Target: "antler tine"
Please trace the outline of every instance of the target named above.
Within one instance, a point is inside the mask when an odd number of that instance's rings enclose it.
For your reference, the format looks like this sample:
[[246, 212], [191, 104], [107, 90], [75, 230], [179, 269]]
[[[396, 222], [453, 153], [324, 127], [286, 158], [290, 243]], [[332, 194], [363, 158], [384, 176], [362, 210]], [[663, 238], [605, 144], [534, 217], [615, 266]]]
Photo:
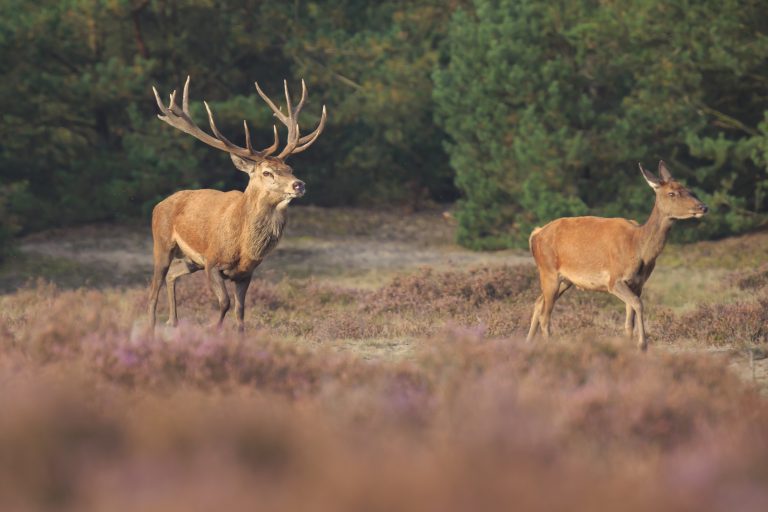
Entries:
[[154, 95], [156, 99], [157, 105], [163, 115], [158, 115], [158, 117], [162, 119], [163, 116], [166, 115], [168, 109], [165, 107], [155, 86], [152, 87], [152, 88]]
[[282, 151], [278, 154], [278, 158], [284, 159], [291, 155], [294, 151], [298, 143], [299, 138], [298, 133], [299, 131], [297, 123], [293, 123], [292, 127], [289, 127], [288, 138], [286, 145]]
[[323, 105], [322, 113], [320, 121], [317, 127], [313, 132], [306, 136], [299, 139], [299, 143], [300, 145], [293, 149], [292, 154], [294, 154], [302, 152], [309, 148], [312, 145], [322, 132], [325, 126], [326, 121], [327, 117], [327, 113], [325, 105]]
[[251, 142], [249, 129], [246, 120], [243, 120], [244, 129], [245, 135], [245, 139], [246, 147], [251, 154], [255, 153], [251, 145]]
[[306, 143], [317, 136], [318, 129], [321, 133], [324, 128], [327, 115], [326, 107], [327, 106], [323, 105], [321, 116], [321, 119], [316, 128], [313, 132], [307, 135], [303, 136], [299, 139], [299, 144], [302, 145]]
[[279, 145], [279, 140], [278, 131], [276, 125], [273, 125], [274, 139], [274, 143], [270, 146], [262, 151], [263, 156], [268, 156], [274, 153], [278, 149]]
[[182, 104], [182, 110], [185, 115], [190, 116], [189, 111], [189, 103], [188, 96], [190, 80], [190, 75], [188, 75], [183, 89]]
[[272, 101], [261, 89], [257, 82], [254, 83], [258, 93], [261, 97], [273, 111], [275, 116], [282, 122], [285, 124], [287, 124], [288, 119]]
[[277, 127], [273, 124], [274, 141], [272, 145], [268, 147], [261, 151], [256, 151], [252, 148], [249, 129], [246, 120], [243, 121], [245, 133], [246, 148], [254, 155], [265, 157], [271, 155], [278, 148], [279, 144], [279, 139]]
[[288, 113], [288, 117], [289, 121], [294, 121], [293, 108], [292, 110], [291, 101], [287, 81], [288, 80], [284, 79], [284, 91], [286, 102], [286, 106]]
[[[206, 101], [203, 101], [205, 107], [208, 114], [209, 122], [210, 127], [215, 137], [225, 144], [228, 149], [238, 149], [242, 150], [244, 148], [241, 148], [230, 141], [218, 130], [215, 124], [212, 112], [209, 106]], [[245, 150], [250, 153], [250, 150]]]
[[301, 81], [302, 89], [302, 93], [301, 98], [298, 104], [295, 108], [293, 112], [294, 119], [297, 119], [300, 112], [303, 107], [306, 100], [307, 88], [304, 80], [302, 77]]
[[294, 109], [291, 104], [290, 94], [288, 87], [287, 80], [284, 80], [284, 89], [288, 114], [287, 127], [288, 125], [288, 132], [286, 146], [278, 156], [280, 158], [284, 158], [291, 154], [298, 143], [299, 135], [299, 128], [297, 120], [294, 114]]

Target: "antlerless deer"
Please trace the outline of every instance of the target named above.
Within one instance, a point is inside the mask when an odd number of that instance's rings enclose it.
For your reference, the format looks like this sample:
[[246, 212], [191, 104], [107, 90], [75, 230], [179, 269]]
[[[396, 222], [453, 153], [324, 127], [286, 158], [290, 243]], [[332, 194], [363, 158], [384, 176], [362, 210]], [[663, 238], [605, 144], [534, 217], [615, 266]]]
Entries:
[[542, 292], [535, 304], [528, 336], [530, 342], [540, 325], [544, 336], [548, 337], [551, 312], [557, 299], [573, 285], [585, 290], [606, 291], [620, 298], [626, 305], [625, 333], [631, 338], [637, 319], [638, 348], [646, 351], [647, 343], [643, 320], [643, 305], [640, 297], [645, 283], [652, 273], [657, 258], [663, 249], [671, 226], [676, 219], [701, 218], [709, 209], [686, 188], [674, 180], [663, 161], [659, 165], [659, 178], [639, 166], [642, 174], [656, 195], [655, 205], [646, 223], [641, 225], [623, 218], [577, 217], [556, 219], [543, 227], [534, 229], [529, 240], [530, 248], [538, 268]]
[[254, 270], [279, 241], [286, 221], [285, 211], [291, 200], [305, 194], [305, 184], [294, 176], [292, 168], [285, 163], [285, 159], [310, 147], [323, 131], [327, 117], [325, 105], [317, 128], [308, 135], [300, 137], [298, 116], [305, 103], [307, 90], [303, 80], [301, 99], [295, 107], [291, 105], [287, 82], [283, 82], [287, 109], [285, 114], [267, 97], [256, 83], [258, 93], [288, 130], [286, 147], [275, 157], [271, 156], [279, 147], [278, 130], [273, 126], [274, 144], [260, 152], [252, 148], [248, 126], [244, 120], [245, 148], [235, 145], [219, 132], [208, 104], [204, 102], [213, 136], [200, 129], [191, 118], [188, 101], [189, 76], [184, 86], [181, 109], [175, 102], [176, 90], [171, 94], [168, 108], [163, 104], [155, 87], [153, 90], [160, 110], [159, 119], [213, 147], [229, 153], [236, 168], [248, 174], [249, 182], [245, 191], [185, 190], [175, 193], [162, 201], [153, 209], [152, 222], [154, 268], [149, 297], [149, 319], [151, 327], [155, 326], [157, 299], [164, 278], [167, 286], [169, 306], [168, 325], [177, 325], [175, 282], [178, 277], [203, 269], [220, 305], [217, 326], [221, 324], [231, 304], [224, 280], [234, 281], [238, 328], [244, 328], [244, 300]]

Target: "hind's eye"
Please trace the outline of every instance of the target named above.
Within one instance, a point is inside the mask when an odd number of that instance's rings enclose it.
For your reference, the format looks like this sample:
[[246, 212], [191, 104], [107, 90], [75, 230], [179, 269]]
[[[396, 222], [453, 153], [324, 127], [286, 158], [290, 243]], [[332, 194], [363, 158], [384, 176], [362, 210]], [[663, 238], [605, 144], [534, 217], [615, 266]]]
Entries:
[[272, 173], [268, 171], [265, 171], [262, 173], [264, 177], [273, 177], [273, 175]]
[[668, 195], [670, 197], [675, 197], [676, 195], [676, 193], [674, 192], [669, 192]]

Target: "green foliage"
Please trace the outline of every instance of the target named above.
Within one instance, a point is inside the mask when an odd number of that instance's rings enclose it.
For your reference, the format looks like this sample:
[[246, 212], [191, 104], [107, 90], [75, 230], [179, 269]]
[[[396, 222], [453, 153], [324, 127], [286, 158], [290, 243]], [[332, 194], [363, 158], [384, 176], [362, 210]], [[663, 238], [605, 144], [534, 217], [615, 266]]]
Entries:
[[384, 3], [370, 6], [359, 2], [313, 2], [267, 3], [254, 0], [222, 2], [203, 0], [172, 0], [165, 2], [82, 0], [29, 2], [10, 0], [0, 6], [0, 109], [0, 185], [27, 182], [24, 200], [8, 203], [26, 232], [50, 226], [148, 215], [155, 202], [177, 189], [199, 187], [242, 188], [245, 178], [230, 165], [228, 157], [158, 122], [150, 85], [156, 84], [163, 95], [181, 86], [187, 74], [192, 75], [191, 90], [194, 117], [203, 125], [202, 99], [208, 100], [216, 114], [220, 129], [242, 145], [242, 118], [248, 119], [256, 145], [269, 145], [273, 118], [252, 86], [254, 79], [275, 99], [281, 98], [283, 77], [287, 77], [295, 90], [302, 75], [310, 86], [310, 100], [304, 112], [305, 129], [318, 118], [323, 102], [329, 106], [329, 125], [320, 145], [292, 160], [298, 174], [310, 184], [308, 199], [325, 205], [454, 198], [452, 174], [441, 146], [442, 132], [433, 124], [430, 74], [439, 55], [437, 41], [443, 35], [451, 13], [435, 0]]
[[10, 213], [12, 200], [20, 195], [24, 188], [23, 184], [16, 183], [8, 186], [0, 185], [0, 261], [11, 252], [12, 244], [12, 238], [14, 234], [18, 232], [19, 228], [18, 218]]
[[446, 47], [447, 63], [435, 72], [435, 98], [440, 122], [453, 140], [447, 145], [459, 186], [466, 195], [458, 214], [462, 242], [475, 247], [525, 244], [530, 227], [558, 216], [580, 214], [586, 210], [643, 219], [651, 208], [651, 196], [637, 172], [636, 162], [664, 158], [670, 162], [674, 175], [694, 187], [711, 192], [716, 212], [685, 236], [696, 238], [718, 236], [750, 229], [765, 221], [766, 201], [765, 129], [757, 126], [768, 106], [764, 85], [768, 80], [764, 64], [768, 54], [767, 26], [757, 3], [707, 1], [679, 6], [653, 0], [598, 4], [586, 1], [552, 3], [535, 0], [475, 0], [473, 10], [459, 10], [453, 18]]
[[547, 2], [540, 0], [390, 0], [374, 2], [324, 0], [285, 2], [198, 0], [138, 1], [114, 0], [6, 1], [0, 4], [0, 182], [4, 197], [3, 236], [59, 225], [147, 216], [156, 201], [178, 189], [198, 187], [242, 188], [245, 178], [230, 165], [228, 157], [156, 121], [151, 84], [166, 94], [192, 75], [193, 112], [199, 123], [206, 119], [199, 100], [209, 100], [221, 129], [236, 142], [243, 143], [241, 119], [248, 118], [256, 145], [269, 145], [273, 119], [252, 87], [255, 79], [277, 100], [285, 76], [295, 88], [302, 76], [310, 86], [304, 129], [327, 103], [330, 121], [320, 143], [291, 161], [310, 191], [305, 200], [327, 205], [404, 203], [417, 207], [425, 201], [453, 201], [459, 197], [459, 242], [480, 249], [525, 244], [530, 228], [557, 216], [590, 213], [644, 218], [652, 197], [636, 171], [636, 161], [668, 160], [675, 174], [713, 201], [714, 213], [681, 236], [699, 238], [739, 232], [764, 224], [768, 200], [768, 73], [768, 22], [759, 3], [730, 0], [669, 4], [658, 0]]
[[311, 2], [288, 23], [292, 26], [293, 37], [286, 41], [286, 51], [295, 63], [298, 75], [313, 76], [313, 85], [325, 90], [333, 107], [334, 128], [324, 135], [323, 153], [313, 169], [322, 179], [308, 181], [312, 194], [326, 204], [342, 201], [366, 204], [386, 202], [410, 202], [430, 198], [444, 201], [455, 198], [453, 175], [442, 147], [443, 133], [433, 120], [432, 83], [430, 75], [439, 58], [439, 43], [445, 35], [451, 11], [443, 1], [434, 0], [373, 2], [345, 1]]

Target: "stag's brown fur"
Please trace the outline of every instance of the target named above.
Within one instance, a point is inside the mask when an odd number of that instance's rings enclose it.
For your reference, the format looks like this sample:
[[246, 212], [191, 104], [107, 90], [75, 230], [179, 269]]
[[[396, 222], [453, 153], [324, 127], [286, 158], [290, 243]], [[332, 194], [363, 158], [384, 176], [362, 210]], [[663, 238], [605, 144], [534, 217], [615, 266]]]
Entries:
[[703, 216], [708, 209], [690, 191], [672, 178], [662, 161], [659, 168], [662, 179], [657, 178], [641, 168], [649, 184], [656, 191], [656, 201], [648, 221], [642, 225], [628, 219], [589, 217], [561, 218], [533, 231], [529, 240], [531, 251], [539, 271], [542, 293], [535, 303], [528, 339], [532, 339], [540, 326], [545, 337], [549, 336], [550, 316], [556, 300], [573, 285], [581, 289], [608, 292], [620, 298], [626, 305], [625, 332], [631, 337], [637, 319], [638, 345], [643, 351], [648, 347], [643, 322], [643, 305], [640, 298], [643, 287], [655, 267], [656, 260], [663, 249], [670, 229], [674, 220]]
[[287, 146], [278, 157], [268, 156], [278, 148], [277, 130], [274, 144], [260, 153], [250, 147], [250, 136], [246, 128], [246, 148], [235, 146], [221, 135], [216, 128], [209, 109], [209, 121], [215, 138], [200, 130], [191, 119], [188, 108], [189, 78], [184, 88], [183, 109], [179, 109], [172, 94], [169, 108], [164, 106], [155, 91], [161, 113], [160, 119], [216, 148], [229, 152], [236, 167], [250, 176], [246, 191], [186, 190], [175, 193], [159, 203], [153, 210], [152, 222], [154, 271], [150, 289], [148, 312], [151, 326], [155, 326], [158, 295], [164, 279], [168, 288], [169, 325], [177, 325], [175, 282], [180, 276], [205, 269], [209, 283], [219, 302], [218, 326], [222, 322], [231, 304], [224, 280], [234, 280], [238, 327], [242, 330], [244, 323], [244, 300], [254, 270], [277, 244], [283, 232], [286, 220], [286, 209], [291, 200], [304, 194], [304, 183], [294, 177], [292, 169], [283, 160], [293, 153], [301, 152], [312, 144], [322, 131], [326, 117], [325, 108], [318, 127], [310, 136], [300, 137], [297, 118], [306, 97], [306, 88], [302, 82], [302, 97], [297, 107], [291, 106], [286, 84], [287, 115], [283, 113], [257, 88], [259, 93], [274, 111], [276, 116], [289, 127]]

